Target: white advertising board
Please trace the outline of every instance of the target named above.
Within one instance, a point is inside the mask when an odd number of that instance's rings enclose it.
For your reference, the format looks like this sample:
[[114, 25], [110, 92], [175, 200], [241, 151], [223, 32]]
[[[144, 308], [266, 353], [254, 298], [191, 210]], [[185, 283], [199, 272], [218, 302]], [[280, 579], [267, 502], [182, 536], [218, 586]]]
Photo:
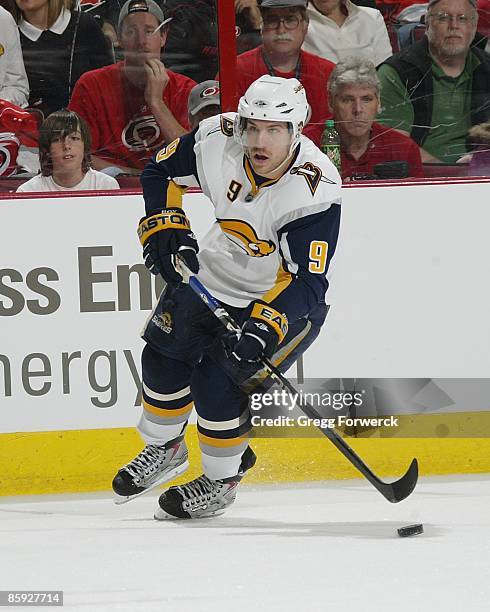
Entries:
[[[143, 268], [135, 228], [143, 209], [141, 196], [116, 194], [105, 197], [82, 197], [0, 200], [0, 432], [58, 430], [133, 426], [138, 416], [141, 342], [139, 335], [158, 290], [153, 277]], [[333, 306], [322, 334], [305, 356], [305, 376], [318, 378], [383, 377], [488, 377], [490, 358], [490, 258], [486, 247], [490, 221], [490, 183], [445, 186], [433, 185], [344, 189], [342, 232], [329, 299]], [[212, 221], [212, 207], [202, 194], [188, 194], [185, 201], [195, 233], [201, 236]]]

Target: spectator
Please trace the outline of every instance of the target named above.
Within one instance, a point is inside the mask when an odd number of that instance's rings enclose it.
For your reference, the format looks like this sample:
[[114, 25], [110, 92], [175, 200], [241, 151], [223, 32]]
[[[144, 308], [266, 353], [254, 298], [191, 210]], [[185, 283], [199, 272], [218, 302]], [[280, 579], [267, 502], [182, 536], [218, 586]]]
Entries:
[[159, 58], [168, 36], [168, 23], [160, 7], [152, 0], [128, 0], [122, 7], [119, 18], [118, 31], [125, 60], [104, 68], [87, 73], [77, 83], [69, 107], [79, 113], [89, 124], [93, 142], [94, 168], [115, 174], [122, 172], [138, 174], [155, 151], [188, 131], [187, 103], [190, 91], [196, 83], [190, 79], [167, 69]]
[[29, 86], [23, 61], [18, 29], [12, 16], [2, 7], [0, 7], [0, 99], [6, 100], [22, 107], [27, 106], [27, 101], [29, 93]]
[[377, 65], [392, 55], [392, 49], [386, 26], [382, 15], [379, 10], [363, 6], [357, 6], [350, 0], [311, 0], [308, 7], [308, 12], [310, 24], [303, 48], [308, 51], [335, 63], [351, 56], [361, 56]]
[[[409, 138], [392, 129], [383, 126], [375, 121], [380, 106], [380, 82], [373, 63], [362, 58], [353, 57], [338, 63], [331, 75], [328, 83], [329, 99], [336, 128], [339, 134], [341, 145], [341, 174], [343, 179], [367, 177], [372, 179], [375, 174], [374, 168], [377, 164], [397, 161], [409, 163], [407, 176], [423, 177], [422, 163], [417, 145]], [[321, 127], [314, 132], [305, 132], [319, 147], [322, 131]]]
[[388, 164], [392, 162], [406, 162], [407, 167], [406, 173], [402, 172], [401, 176], [424, 177], [419, 148], [410, 138], [394, 130], [381, 125], [375, 121], [380, 108], [380, 82], [373, 63], [362, 58], [350, 58], [338, 64], [334, 70], [329, 81], [329, 97], [335, 123], [341, 142], [341, 174], [344, 179], [376, 176], [380, 170], [375, 169], [378, 164]]
[[328, 109], [327, 88], [328, 78], [335, 64], [301, 49], [308, 27], [308, 19], [306, 11], [307, 0], [264, 0], [260, 6], [263, 21], [262, 32], [262, 45], [237, 57], [238, 95], [243, 96], [251, 83], [262, 75], [267, 74], [285, 78], [297, 77], [304, 86], [311, 109], [310, 123], [324, 123], [326, 109]]
[[[172, 24], [164, 54], [165, 62], [174, 70], [199, 82], [214, 78], [219, 68], [218, 63], [218, 38], [216, 4], [215, 0], [166, 0], [166, 9], [173, 18]], [[234, 0], [236, 17], [236, 38], [237, 52], [240, 53], [260, 45], [260, 29], [261, 19], [256, 0]]]
[[202, 120], [221, 113], [219, 82], [212, 80], [208, 80], [194, 86], [189, 95], [188, 104], [188, 109], [189, 123], [192, 130], [196, 128]]
[[467, 151], [466, 137], [470, 126], [485, 122], [490, 117], [490, 55], [478, 48], [470, 46], [477, 28], [477, 13], [475, 9], [475, 0], [431, 0], [428, 5], [426, 37], [390, 58], [379, 68], [382, 90], [382, 121], [410, 136], [421, 148], [422, 162], [454, 163]]
[[90, 166], [90, 134], [87, 124], [76, 113], [66, 110], [60, 110], [50, 115], [41, 125], [39, 135], [39, 158], [41, 170], [41, 174], [22, 184], [16, 191], [21, 192], [74, 191], [86, 190], [109, 190], [120, 189], [116, 179], [94, 170]]
[[30, 87], [29, 106], [42, 112], [42, 118], [67, 105], [73, 88], [79, 77], [85, 72], [112, 63], [112, 57], [105, 38], [99, 26], [90, 15], [76, 11], [70, 11], [71, 0], [15, 0], [19, 11], [19, 26], [22, 51]]

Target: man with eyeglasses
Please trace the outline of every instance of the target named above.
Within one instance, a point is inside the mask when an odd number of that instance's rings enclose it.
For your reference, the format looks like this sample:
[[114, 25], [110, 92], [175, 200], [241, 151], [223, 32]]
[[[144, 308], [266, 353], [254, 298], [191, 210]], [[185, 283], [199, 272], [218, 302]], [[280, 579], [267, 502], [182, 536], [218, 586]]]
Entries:
[[426, 37], [390, 58], [379, 67], [382, 112], [379, 121], [410, 136], [420, 146], [423, 163], [454, 163], [467, 152], [467, 137], [469, 128], [473, 125], [482, 123], [490, 118], [490, 55], [471, 44], [476, 34], [478, 17], [476, 9], [476, 0], [430, 0], [426, 19], [427, 25]]
[[307, 0], [263, 0], [260, 6], [262, 18], [262, 45], [238, 56], [237, 64], [238, 84], [238, 93], [241, 97], [255, 79], [265, 74], [286, 78], [297, 78], [305, 88], [311, 110], [310, 124], [324, 123], [328, 109], [327, 84], [329, 76], [334, 67], [333, 63], [301, 49], [308, 29]]

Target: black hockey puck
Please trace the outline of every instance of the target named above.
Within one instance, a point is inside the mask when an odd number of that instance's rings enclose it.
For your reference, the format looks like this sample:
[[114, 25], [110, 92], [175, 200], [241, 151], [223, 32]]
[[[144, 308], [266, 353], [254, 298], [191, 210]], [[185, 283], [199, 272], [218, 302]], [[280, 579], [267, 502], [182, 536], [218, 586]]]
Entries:
[[398, 535], [401, 537], [409, 537], [415, 535], [421, 534], [424, 532], [423, 525], [421, 524], [413, 524], [415, 525], [411, 525], [403, 527], [397, 529]]

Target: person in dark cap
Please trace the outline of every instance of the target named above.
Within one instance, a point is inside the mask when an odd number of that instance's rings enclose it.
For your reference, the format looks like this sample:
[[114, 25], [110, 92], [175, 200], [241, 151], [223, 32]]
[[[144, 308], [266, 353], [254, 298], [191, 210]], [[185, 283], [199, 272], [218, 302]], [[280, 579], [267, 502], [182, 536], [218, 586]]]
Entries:
[[328, 101], [327, 86], [328, 78], [334, 67], [333, 63], [301, 49], [308, 29], [307, 0], [263, 0], [260, 6], [262, 17], [262, 45], [238, 56], [237, 61], [237, 87], [239, 96], [243, 95], [252, 82], [261, 76], [267, 74], [284, 78], [297, 78], [305, 88], [311, 108], [310, 123], [324, 123], [325, 115], [328, 111]]
[[382, 111], [380, 121], [409, 135], [420, 146], [423, 163], [437, 162], [454, 163], [468, 151], [467, 135], [469, 128], [473, 125], [485, 122], [490, 116], [490, 55], [472, 44], [477, 29], [478, 15], [476, 9], [476, 0], [431, 0], [428, 5], [426, 37], [386, 60], [379, 69]]
[[108, 67], [87, 73], [77, 83], [69, 107], [85, 119], [90, 127], [93, 146], [93, 164], [95, 168], [115, 175], [121, 172], [139, 173], [156, 149], [188, 132], [187, 103], [190, 91], [196, 83], [192, 79], [168, 70], [161, 60], [161, 53], [167, 39], [170, 20], [154, 0], [128, 0], [121, 9], [118, 20], [118, 36], [124, 55], [124, 60]]
[[208, 80], [194, 86], [190, 93], [188, 103], [188, 108], [189, 122], [191, 129], [196, 128], [202, 120], [219, 114], [221, 111], [220, 91], [219, 82], [214, 80]]

